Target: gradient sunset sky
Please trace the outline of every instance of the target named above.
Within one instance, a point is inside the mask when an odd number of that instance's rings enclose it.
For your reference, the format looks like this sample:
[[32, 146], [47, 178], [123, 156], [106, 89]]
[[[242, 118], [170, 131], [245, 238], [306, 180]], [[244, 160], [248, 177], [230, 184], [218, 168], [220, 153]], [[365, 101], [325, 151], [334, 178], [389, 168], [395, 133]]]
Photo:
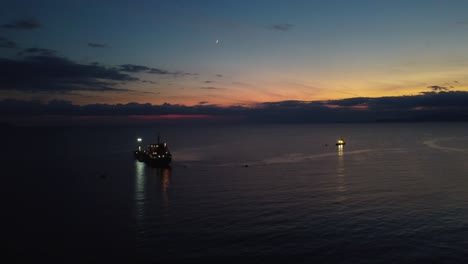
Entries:
[[134, 102], [156, 104], [215, 105], [228, 106], [292, 100], [312, 101], [364, 97], [416, 95], [430, 90], [430, 86], [468, 92], [468, 1], [301, 1], [297, 0], [199, 1], [32, 1], [16, 0], [3, 3], [0, 13], [0, 66], [4, 74], [0, 79], [1, 99], [16, 99], [49, 101], [54, 99], [67, 100], [80, 105], [103, 103], [109, 104]]

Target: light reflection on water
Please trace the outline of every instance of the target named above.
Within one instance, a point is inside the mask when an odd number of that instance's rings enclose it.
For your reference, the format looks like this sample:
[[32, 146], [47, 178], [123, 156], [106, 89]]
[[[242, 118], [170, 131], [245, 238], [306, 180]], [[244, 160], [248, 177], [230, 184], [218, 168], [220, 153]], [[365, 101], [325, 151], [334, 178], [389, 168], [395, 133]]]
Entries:
[[167, 217], [169, 210], [169, 193], [171, 169], [170, 167], [158, 168], [148, 166], [143, 162], [135, 161], [135, 193], [134, 197], [137, 226], [143, 234], [146, 230], [145, 224], [155, 215], [152, 215], [156, 201], [160, 201], [161, 209], [161, 217]]
[[344, 149], [343, 145], [339, 145], [338, 148], [338, 162], [337, 171], [338, 187], [338, 191], [343, 193], [346, 192], [345, 181], [345, 176], [344, 157]]
[[343, 156], [344, 152], [343, 153], [344, 148], [343, 145], [339, 145], [337, 146], [338, 148], [338, 156], [341, 157]]
[[144, 225], [143, 225], [145, 210], [145, 204], [146, 196], [145, 187], [146, 183], [145, 168], [145, 164], [136, 160], [135, 161], [135, 194], [134, 194], [136, 222], [137, 226], [139, 232], [144, 232]]
[[171, 168], [169, 167], [166, 167], [162, 168], [151, 168], [152, 173], [155, 178], [157, 186], [155, 186], [155, 188], [160, 190], [159, 191], [161, 195], [162, 205], [166, 213], [169, 206], [169, 192], [170, 182]]

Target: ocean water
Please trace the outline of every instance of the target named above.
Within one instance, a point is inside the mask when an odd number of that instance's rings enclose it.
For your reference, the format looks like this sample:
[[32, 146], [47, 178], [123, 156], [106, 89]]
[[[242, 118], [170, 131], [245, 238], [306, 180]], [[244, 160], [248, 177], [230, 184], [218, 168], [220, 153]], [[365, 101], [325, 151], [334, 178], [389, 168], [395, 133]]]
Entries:
[[[459, 263], [468, 260], [468, 123], [436, 123], [396, 124], [355, 124], [187, 126], [29, 128], [8, 128], [3, 136], [2, 169], [3, 217], [5, 221], [3, 239], [8, 245], [8, 254], [18, 261], [54, 260], [69, 263], [110, 262], [145, 263], [279, 263], [308, 263], [315, 262], [338, 263]], [[131, 151], [137, 147], [136, 137], [142, 137], [145, 144], [155, 140], [157, 131], [168, 144], [173, 154], [172, 168], [156, 169], [134, 160]], [[343, 149], [336, 148], [335, 142], [341, 135], [347, 142]]]

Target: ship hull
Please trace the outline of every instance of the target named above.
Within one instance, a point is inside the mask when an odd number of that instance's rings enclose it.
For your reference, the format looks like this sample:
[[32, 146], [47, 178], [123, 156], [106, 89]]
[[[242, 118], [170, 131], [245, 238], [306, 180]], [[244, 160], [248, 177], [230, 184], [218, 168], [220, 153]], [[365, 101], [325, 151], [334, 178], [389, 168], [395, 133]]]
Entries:
[[156, 158], [148, 157], [146, 160], [147, 164], [152, 167], [168, 167], [170, 164], [172, 160], [170, 157], [164, 157]]
[[136, 159], [141, 162], [145, 162], [146, 163], [152, 167], [165, 167], [169, 166], [173, 158], [169, 157], [154, 157], [150, 155], [149, 156], [146, 152], [140, 151], [135, 151], [133, 152], [135, 159]]

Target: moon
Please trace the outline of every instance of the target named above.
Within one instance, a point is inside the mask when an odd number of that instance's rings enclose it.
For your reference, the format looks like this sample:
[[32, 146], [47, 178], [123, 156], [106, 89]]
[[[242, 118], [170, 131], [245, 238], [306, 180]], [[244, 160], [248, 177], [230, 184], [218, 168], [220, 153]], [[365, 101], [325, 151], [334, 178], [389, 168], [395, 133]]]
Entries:
[[218, 44], [219, 41], [217, 39], [215, 43]]

